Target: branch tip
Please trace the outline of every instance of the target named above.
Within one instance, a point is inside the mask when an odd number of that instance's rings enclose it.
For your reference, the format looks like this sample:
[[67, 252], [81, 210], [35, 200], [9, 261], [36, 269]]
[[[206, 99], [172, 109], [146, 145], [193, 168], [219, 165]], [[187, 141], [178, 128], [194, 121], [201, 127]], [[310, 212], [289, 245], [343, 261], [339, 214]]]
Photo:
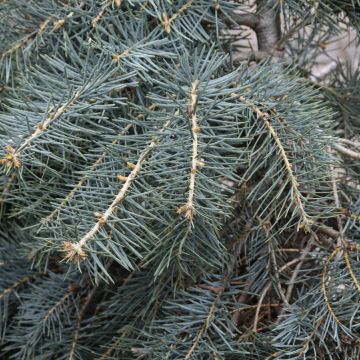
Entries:
[[0, 159], [0, 164], [9, 169], [17, 169], [19, 168], [21, 164], [16, 154], [16, 152], [14, 148], [10, 145], [7, 145], [5, 148], [6, 153], [7, 153], [4, 157]]
[[65, 256], [64, 259], [68, 262], [78, 263], [83, 261], [87, 257], [86, 253], [82, 250], [82, 246], [80, 244], [76, 243], [72, 243], [68, 241], [64, 241], [64, 247], [63, 251], [65, 252]]

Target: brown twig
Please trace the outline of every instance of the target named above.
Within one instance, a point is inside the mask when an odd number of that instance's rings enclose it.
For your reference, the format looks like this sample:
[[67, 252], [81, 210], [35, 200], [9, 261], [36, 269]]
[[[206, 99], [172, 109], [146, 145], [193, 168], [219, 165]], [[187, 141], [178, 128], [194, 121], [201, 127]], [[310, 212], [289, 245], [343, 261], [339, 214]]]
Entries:
[[339, 235], [339, 232], [336, 230], [332, 228], [325, 225], [321, 225], [323, 226], [318, 227], [317, 232], [323, 233], [324, 234], [332, 238], [333, 239], [337, 239]]
[[275, 253], [272, 249], [269, 249], [271, 256], [274, 268], [274, 274], [276, 281], [276, 286], [280, 295], [281, 298], [285, 305], [288, 305], [289, 301], [289, 298], [286, 296], [285, 295], [282, 288], [281, 287], [281, 283], [279, 275], [280, 272], [278, 267], [277, 264]]
[[35, 276], [36, 275], [31, 275], [29, 276], [25, 276], [15, 282], [14, 284], [7, 288], [3, 290], [0, 294], [0, 300], [17, 289], [19, 287], [33, 280]]
[[[294, 270], [290, 279], [288, 285], [286, 293], [286, 298], [287, 302], [283, 303], [286, 305], [289, 304], [295, 284], [296, 280], [307, 255], [308, 255], [310, 251], [312, 246], [312, 242], [311, 241], [312, 237], [317, 235], [313, 232], [307, 245], [298, 259], [293, 259], [298, 261], [298, 263]], [[286, 310], [286, 306], [283, 306], [276, 322], [277, 323], [279, 323], [282, 319]]]
[[228, 17], [223, 13], [221, 17], [224, 23], [230, 27], [234, 25], [241, 26], [246, 26], [255, 31], [257, 37], [259, 54], [263, 56], [267, 56], [273, 51], [277, 49], [277, 45], [281, 37], [281, 27], [279, 7], [276, 0], [257, 0], [256, 3], [257, 6], [256, 13], [233, 13], [231, 18]]
[[[334, 203], [336, 208], [339, 209], [341, 208], [341, 205], [338, 193], [337, 186], [334, 169], [331, 166], [332, 180], [332, 184], [334, 199]], [[338, 214], [337, 218], [337, 222], [339, 233], [337, 244], [338, 247], [345, 247], [346, 244], [344, 234], [341, 217]]]
[[[241, 304], [246, 302], [249, 296], [247, 293], [250, 287], [250, 284], [248, 284], [241, 294], [237, 300], [237, 303]], [[236, 325], [239, 321], [240, 317], [240, 313], [242, 310], [242, 308], [235, 310], [232, 316], [232, 320]]]
[[[286, 298], [289, 303], [292, 294], [295, 283], [295, 281], [304, 262], [306, 257], [309, 253], [312, 247], [311, 237], [307, 245], [298, 259], [298, 263], [294, 270], [290, 279], [286, 293]], [[312, 236], [316, 236], [314, 233]]]
[[221, 19], [228, 27], [239, 26], [246, 26], [252, 29], [256, 33], [258, 49], [247, 54], [238, 54], [233, 57], [232, 61], [234, 65], [238, 65], [244, 61], [253, 61], [258, 62], [268, 58], [279, 59], [283, 56], [283, 51], [279, 44], [281, 36], [281, 24], [279, 7], [276, 0], [257, 0], [256, 3], [257, 6], [256, 13], [232, 13], [232, 18], [228, 17], [225, 13], [221, 13]]
[[341, 154], [351, 158], [358, 161], [360, 160], [360, 153], [347, 148], [337, 143], [333, 143], [332, 146], [335, 150]]
[[360, 143], [358, 142], [343, 138], [338, 138], [337, 141], [347, 145], [354, 146], [352, 147], [359, 148], [360, 150]]
[[262, 303], [267, 293], [270, 289], [271, 287], [271, 283], [269, 282], [267, 286], [263, 290], [257, 305], [255, 315], [253, 326], [253, 332], [257, 332], [257, 326], [259, 321], [259, 317]]
[[94, 287], [88, 294], [86, 299], [84, 303], [81, 308], [77, 321], [74, 335], [69, 355], [68, 360], [73, 360], [75, 357], [75, 353], [77, 344], [80, 337], [81, 323], [84, 317], [85, 313], [86, 310], [89, 304], [97, 289], [97, 287]]
[[245, 54], [238, 54], [234, 56], [232, 61], [236, 66], [244, 61], [248, 61], [250, 62], [252, 61], [259, 62], [265, 59], [271, 58], [275, 58], [277, 59], [281, 58], [283, 54], [283, 50], [272, 49], [268, 51], [255, 51]]
[[278, 4], [278, 0], [257, 0], [257, 9], [256, 13], [259, 19], [256, 28], [256, 34], [258, 42], [258, 50], [267, 52], [277, 48], [277, 44], [281, 37], [281, 28], [280, 13]]
[[235, 13], [230, 14], [233, 16], [229, 17], [228, 17], [223, 14], [221, 15], [222, 20], [226, 25], [230, 27], [234, 25], [237, 26], [245, 26], [249, 27], [255, 31], [256, 31], [256, 28], [259, 21], [259, 17], [254, 13], [240, 13], [242, 14]]

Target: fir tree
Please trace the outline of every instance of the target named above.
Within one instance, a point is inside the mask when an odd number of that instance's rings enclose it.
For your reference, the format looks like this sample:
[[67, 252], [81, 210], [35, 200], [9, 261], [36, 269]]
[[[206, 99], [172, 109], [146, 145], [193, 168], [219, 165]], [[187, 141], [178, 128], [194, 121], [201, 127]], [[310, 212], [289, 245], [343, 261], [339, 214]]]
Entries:
[[[0, 184], [0, 358], [5, 359], [104, 359], [241, 359], [248, 360], [333, 359], [360, 359], [360, 251], [359, 140], [359, 71], [340, 63], [327, 79], [316, 80], [312, 73], [318, 54], [326, 50], [327, 42], [345, 28], [360, 29], [360, 0], [259, 0], [255, 1], [195, 0], [26, 0], [0, 0], [0, 160], [2, 169]], [[233, 40], [244, 39], [249, 28], [256, 33], [259, 48], [244, 52]], [[238, 29], [237, 35], [227, 35], [229, 30]]]

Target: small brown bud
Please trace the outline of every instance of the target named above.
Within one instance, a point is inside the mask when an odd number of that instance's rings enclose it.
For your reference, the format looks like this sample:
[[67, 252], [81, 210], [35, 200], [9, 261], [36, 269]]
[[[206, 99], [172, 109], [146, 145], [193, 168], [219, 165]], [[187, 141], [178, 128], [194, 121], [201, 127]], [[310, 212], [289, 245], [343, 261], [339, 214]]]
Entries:
[[120, 58], [120, 55], [118, 54], [112, 54], [112, 62], [115, 63], [119, 62]]
[[177, 213], [180, 215], [185, 212], [186, 212], [187, 206], [188, 205], [183, 205], [177, 208]]
[[127, 178], [127, 177], [122, 175], [118, 175], [117, 178], [118, 180], [122, 182], [126, 182]]
[[127, 162], [127, 167], [132, 170], [134, 170], [136, 167], [136, 165], [130, 162]]
[[64, 26], [65, 22], [65, 19], [61, 19], [55, 22], [54, 23], [54, 31], [56, 31]]
[[165, 27], [165, 31], [169, 34], [171, 31], [170, 23], [166, 14], [167, 13], [163, 13], [162, 15], [162, 19], [161, 24]]
[[98, 220], [99, 224], [100, 225], [102, 226], [106, 224], [106, 221], [101, 213], [97, 212], [95, 212], [94, 215]]

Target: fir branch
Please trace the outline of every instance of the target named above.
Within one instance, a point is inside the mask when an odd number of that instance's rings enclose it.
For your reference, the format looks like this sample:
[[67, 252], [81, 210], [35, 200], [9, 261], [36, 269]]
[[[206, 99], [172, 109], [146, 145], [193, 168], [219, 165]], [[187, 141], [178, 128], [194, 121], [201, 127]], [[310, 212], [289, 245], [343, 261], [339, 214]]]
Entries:
[[97, 290], [97, 287], [94, 287], [88, 294], [85, 301], [84, 302], [78, 315], [76, 322], [74, 334], [68, 358], [68, 360], [74, 360], [76, 357], [76, 348], [80, 337], [81, 325], [82, 322], [89, 304], [95, 294]]
[[6, 199], [5, 198], [11, 187], [14, 183], [16, 179], [17, 175], [17, 173], [13, 173], [7, 180], [4, 186], [3, 187], [2, 192], [0, 198], [0, 202], [2, 202]]
[[[54, 21], [53, 26], [53, 30], [56, 31], [64, 27], [65, 24], [67, 20], [71, 19], [75, 14], [75, 13], [76, 12], [72, 11], [69, 13], [64, 17], [58, 20]], [[83, 8], [85, 4], [85, 2], [83, 1], [77, 6], [76, 10], [79, 10]]]
[[37, 275], [27, 275], [18, 280], [9, 287], [1, 291], [0, 296], [0, 300], [6, 296], [10, 294], [17, 289], [23, 285], [33, 281], [36, 276]]
[[82, 93], [82, 89], [78, 89], [71, 97], [68, 101], [64, 103], [55, 111], [50, 112], [46, 119], [43, 123], [40, 122], [37, 126], [35, 131], [21, 144], [14, 150], [9, 144], [6, 148], [8, 155], [7, 155], [1, 159], [1, 163], [9, 170], [12, 168], [16, 169], [20, 167], [21, 161], [19, 156], [33, 141], [44, 133], [50, 126], [54, 122], [60, 118], [71, 106], [75, 104], [80, 97]]
[[172, 23], [188, 9], [192, 6], [193, 2], [193, 0], [189, 0], [188, 2], [184, 4], [181, 8], [168, 19], [168, 17], [165, 12], [164, 14], [163, 12], [162, 17], [161, 25], [164, 26], [166, 32], [169, 33], [171, 32], [171, 27]]
[[[194, 201], [195, 191], [195, 182], [197, 170], [199, 164], [198, 157], [198, 152], [199, 142], [198, 137], [201, 130], [198, 124], [196, 112], [196, 106], [198, 95], [198, 80], [195, 80], [192, 84], [190, 97], [191, 101], [189, 107], [189, 115], [191, 119], [192, 139], [193, 137], [192, 146], [192, 156], [190, 177], [188, 199], [186, 204], [178, 208], [177, 212], [180, 214], [185, 213], [185, 216], [188, 221], [191, 222], [195, 213]], [[182, 245], [179, 251], [181, 254]]]
[[[35, 358], [45, 350], [47, 341], [59, 342], [65, 335], [63, 331], [71, 325], [71, 315], [75, 309], [76, 303], [73, 287], [64, 282], [64, 276], [57, 274], [51, 273], [40, 281], [35, 282], [29, 286], [29, 290], [23, 293], [21, 299], [23, 300], [16, 316], [16, 322], [10, 331], [8, 350], [15, 351], [17, 358], [22, 359]], [[54, 353], [57, 350], [53, 349]]]
[[186, 354], [184, 360], [189, 360], [191, 357], [196, 348], [204, 333], [208, 328], [210, 324], [211, 319], [215, 310], [216, 310], [216, 304], [221, 295], [223, 291], [219, 291], [214, 301], [209, 308], [208, 314], [202, 326], [196, 336], [191, 347]]
[[109, 358], [115, 350], [124, 339], [124, 338], [130, 334], [131, 330], [131, 328], [125, 324], [124, 329], [122, 327], [119, 332], [123, 332], [122, 333], [121, 335], [116, 337], [115, 339], [108, 348], [101, 356], [102, 357], [97, 358], [97, 360], [105, 360], [109, 359]]
[[[337, 185], [337, 181], [335, 177], [335, 170], [332, 166], [331, 168], [332, 176], [332, 188], [334, 196], [334, 204], [337, 209], [340, 209], [341, 207], [338, 191]], [[339, 233], [337, 245], [338, 248], [345, 248], [346, 246], [344, 231], [341, 218], [339, 214], [337, 216], [337, 222]]]
[[58, 308], [64, 305], [64, 304], [70, 296], [72, 296], [73, 293], [71, 291], [67, 291], [59, 300], [59, 301], [54, 304], [47, 312], [44, 317], [43, 322], [45, 323], [53, 314], [56, 310]]
[[[353, 271], [350, 260], [349, 255], [348, 248], [352, 249], [355, 248], [347, 244], [345, 239], [344, 230], [341, 218], [339, 213], [337, 216], [337, 220], [339, 232], [338, 242], [337, 245], [337, 249], [340, 249], [338, 253], [343, 255], [345, 260], [347, 270], [353, 281], [353, 282], [360, 293], [360, 285]], [[332, 169], [332, 180], [333, 188], [335, 203], [336, 208], [340, 209], [341, 205], [337, 188], [334, 169]], [[331, 261], [332, 257], [330, 256], [327, 263]], [[334, 251], [335, 252], [336, 248]]]
[[[2, 189], [0, 197], [0, 208], [1, 210], [2, 209], [6, 200], [7, 196], [9, 193], [17, 178], [18, 174], [19, 173], [15, 172], [9, 177], [7, 177], [6, 181]], [[0, 159], [0, 164], [2, 161], [4, 159]], [[0, 214], [1, 213], [3, 212], [0, 210]]]
[[[312, 56], [337, 27], [335, 19], [347, 23], [336, 11], [342, 10], [356, 21], [356, 5], [346, 6], [335, 0], [274, 1], [256, 0], [256, 13], [243, 13], [252, 8], [252, 2], [207, 1], [115, 0], [73, 2], [44, 0], [34, 1], [7, 1], [0, 10], [0, 31], [9, 29], [0, 54], [1, 71], [8, 86], [1, 92], [0, 145], [4, 150], [0, 161], [9, 176], [2, 177], [0, 198], [6, 210], [0, 228], [0, 267], [2, 279], [0, 326], [1, 344], [0, 357], [25, 359], [66, 358], [70, 360], [94, 358], [205, 358], [288, 359], [310, 357], [358, 358], [358, 303], [360, 290], [358, 252], [357, 156], [358, 148], [355, 141], [332, 139], [332, 128], [347, 134], [347, 114], [356, 129], [356, 111], [345, 100], [355, 100], [357, 74], [341, 85], [343, 96], [331, 92], [331, 105], [305, 78], [314, 61]], [[256, 59], [284, 54], [292, 60], [287, 68], [269, 63], [230, 69], [223, 54], [229, 51], [219, 31], [235, 7], [243, 14], [230, 23], [246, 25], [255, 30], [260, 50], [251, 55]], [[54, 273], [22, 282], [23, 275], [29, 276], [28, 265], [12, 263], [12, 258], [35, 251], [39, 254], [35, 266], [43, 267]], [[333, 154], [326, 149], [334, 143], [346, 175], [331, 180]], [[26, 230], [24, 237], [9, 227], [9, 217]], [[336, 126], [330, 121], [337, 117], [330, 106], [345, 113]], [[64, 279], [64, 275], [76, 278], [76, 290]], [[113, 282], [94, 287], [88, 284], [105, 279]], [[63, 262], [75, 262], [88, 276]], [[311, 21], [297, 21], [304, 14], [313, 14]], [[241, 196], [236, 196], [238, 184], [247, 188]], [[312, 227], [316, 220], [316, 233], [325, 235], [317, 239]], [[31, 31], [24, 38], [17, 31]], [[60, 247], [62, 260], [55, 253]]]
[[284, 147], [274, 128], [271, 124], [269, 120], [269, 115], [261, 110], [255, 103], [244, 97], [240, 95], [240, 100], [252, 109], [264, 123], [266, 127], [271, 135], [279, 150], [280, 154], [285, 166], [290, 182], [294, 199], [299, 211], [302, 225], [298, 224], [298, 230], [303, 227], [306, 232], [310, 232], [311, 226], [313, 222], [308, 216], [305, 210], [304, 205], [302, 201], [302, 197], [301, 193], [299, 189], [299, 184], [293, 171], [292, 166], [287, 155]]
[[327, 290], [327, 284], [328, 268], [330, 264], [334, 258], [342, 249], [338, 247], [328, 256], [328, 257], [323, 268], [322, 277], [322, 290], [325, 303], [328, 310], [331, 315], [337, 324], [341, 324], [337, 317], [333, 309], [330, 301], [329, 298]]
[[3, 58], [12, 54], [19, 49], [27, 45], [28, 41], [34, 37], [34, 39], [42, 34], [46, 29], [51, 21], [53, 17], [51, 16], [50, 16], [41, 23], [38, 29], [25, 36], [21, 39], [14, 45], [10, 48], [1, 54], [0, 53], [0, 58]]
[[[112, 0], [106, 0], [101, 8], [99, 12], [96, 16], [96, 17], [92, 19], [91, 24], [92, 27], [95, 28], [97, 27], [97, 25], [104, 15], [106, 11], [107, 11], [110, 6], [112, 2]], [[119, 7], [121, 6], [116, 6]]]
[[[61, 210], [73, 197], [76, 193], [83, 185], [85, 181], [89, 178], [89, 174], [85, 174], [72, 189], [55, 209], [45, 218], [44, 218], [39, 221], [43, 224], [46, 224], [50, 222], [55, 216], [59, 214]], [[103, 152], [94, 163], [90, 166], [89, 171], [91, 172], [95, 170], [102, 162], [105, 158], [107, 154], [107, 152]], [[121, 133], [120, 136], [125, 135], [130, 129], [133, 125], [134, 124], [128, 124]], [[116, 139], [112, 141], [113, 145], [117, 143], [120, 139]]]
[[[138, 175], [144, 163], [153, 149], [158, 144], [159, 140], [155, 139], [150, 144], [140, 155], [136, 164], [128, 163], [128, 167], [132, 170], [114, 200], [104, 213], [100, 216], [97, 222], [77, 243], [73, 243], [66, 241], [64, 243], [65, 260], [77, 263], [85, 259], [87, 256], [83, 249], [86, 244], [92, 240], [97, 233], [106, 223], [113, 214], [116, 208], [125, 198], [132, 183]], [[160, 131], [160, 133], [164, 132], [167, 127], [169, 126], [171, 121], [169, 120]]]
[[134, 48], [129, 48], [125, 49], [121, 54], [113, 54], [112, 57], [112, 62], [114, 63], [118, 63], [121, 59], [126, 57], [130, 55], [131, 51]]
[[360, 284], [354, 272], [350, 261], [349, 252], [348, 248], [347, 247], [344, 251], [344, 256], [346, 264], [347, 269], [356, 287], [360, 294]]
[[75, 104], [80, 97], [82, 92], [79, 88], [74, 94], [67, 102], [62, 104], [56, 111], [50, 113], [46, 119], [43, 123], [39, 123], [36, 129], [15, 151], [15, 155], [18, 155], [27, 147], [33, 142], [33, 140], [40, 136], [44, 132], [45, 132], [50, 125], [58, 119], [66, 112], [67, 112], [70, 107]]

